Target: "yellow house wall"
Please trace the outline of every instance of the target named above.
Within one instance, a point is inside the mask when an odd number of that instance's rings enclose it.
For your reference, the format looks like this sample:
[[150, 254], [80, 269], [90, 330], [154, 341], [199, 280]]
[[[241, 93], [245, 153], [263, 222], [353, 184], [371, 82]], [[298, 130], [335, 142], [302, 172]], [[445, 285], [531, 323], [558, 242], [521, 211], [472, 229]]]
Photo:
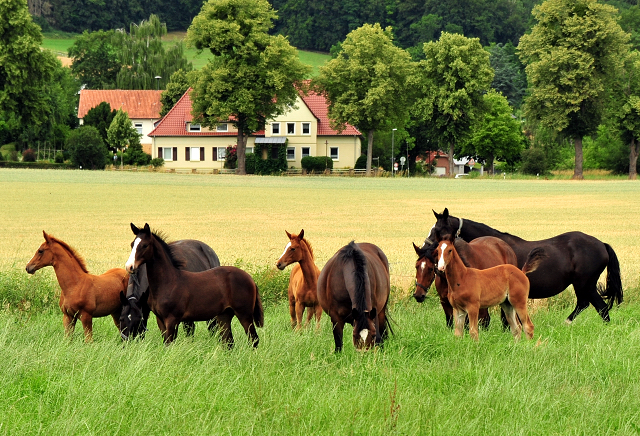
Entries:
[[[236, 143], [236, 137], [155, 137], [153, 144], [153, 152], [152, 157], [158, 157], [158, 149], [161, 147], [177, 147], [178, 157], [177, 161], [169, 161], [165, 160], [164, 167], [167, 169], [222, 169], [224, 166], [224, 159], [214, 161], [212, 147], [227, 147]], [[205, 161], [186, 161], [186, 147], [205, 147]], [[254, 147], [255, 138], [248, 138], [247, 147]]]

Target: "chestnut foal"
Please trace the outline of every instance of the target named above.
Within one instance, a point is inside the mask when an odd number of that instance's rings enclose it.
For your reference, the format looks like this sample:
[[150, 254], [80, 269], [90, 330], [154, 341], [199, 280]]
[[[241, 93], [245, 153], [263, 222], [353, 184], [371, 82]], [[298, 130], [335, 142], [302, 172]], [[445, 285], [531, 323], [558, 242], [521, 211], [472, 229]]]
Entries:
[[469, 332], [473, 339], [478, 341], [478, 315], [480, 308], [486, 308], [497, 305], [501, 306], [505, 314], [515, 340], [519, 340], [521, 333], [521, 328], [516, 318], [516, 312], [519, 317], [528, 339], [532, 339], [534, 332], [534, 326], [528, 314], [527, 303], [529, 292], [529, 281], [526, 274], [535, 271], [540, 263], [546, 256], [542, 248], [535, 248], [530, 252], [522, 270], [510, 264], [498, 266], [482, 270], [466, 267], [458, 254], [454, 245], [450, 240], [443, 240], [437, 245], [436, 256], [438, 260], [438, 269], [445, 272], [449, 288], [448, 298], [453, 308], [455, 324], [455, 336], [463, 337], [465, 316], [468, 313], [469, 323]]
[[307, 326], [315, 313], [316, 328], [320, 328], [320, 321], [322, 310], [317, 297], [317, 282], [320, 271], [315, 264], [312, 247], [304, 237], [304, 229], [297, 235], [291, 234], [285, 230], [290, 242], [286, 245], [283, 253], [275, 265], [281, 270], [293, 263], [298, 262], [291, 271], [288, 289], [289, 308], [291, 319], [291, 324], [294, 329], [299, 329], [302, 325], [303, 311], [307, 308], [307, 317], [306, 324]]

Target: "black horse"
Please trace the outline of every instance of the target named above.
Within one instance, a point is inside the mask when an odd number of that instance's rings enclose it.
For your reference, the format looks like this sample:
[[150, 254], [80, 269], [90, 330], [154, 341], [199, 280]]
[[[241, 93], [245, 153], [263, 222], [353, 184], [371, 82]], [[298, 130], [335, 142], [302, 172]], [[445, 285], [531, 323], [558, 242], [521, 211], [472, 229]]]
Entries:
[[[146, 264], [142, 264], [138, 269], [130, 274], [126, 295], [121, 292], [120, 297], [122, 304], [122, 310], [120, 318], [120, 325], [121, 335], [124, 340], [132, 339], [145, 333], [150, 310], [148, 302], [149, 290], [149, 284]], [[201, 241], [187, 239], [172, 242], [168, 244], [176, 256], [184, 260], [184, 270], [194, 272], [203, 271], [220, 266], [219, 258], [211, 247]], [[187, 336], [193, 335], [195, 328], [194, 322], [184, 320], [183, 325]], [[214, 327], [210, 322], [209, 328]]]
[[[496, 230], [484, 224], [451, 216], [446, 208], [441, 215], [433, 211], [437, 220], [426, 241], [437, 242], [448, 238], [459, 237], [468, 242], [483, 236], [493, 236], [503, 240], [514, 250], [518, 260], [518, 267], [522, 268], [530, 251], [537, 247], [543, 248], [548, 257], [542, 261], [538, 269], [528, 275], [530, 282], [529, 299], [547, 298], [558, 294], [572, 284], [577, 298], [576, 307], [567, 319], [568, 324], [572, 322], [578, 314], [592, 304], [606, 323], [610, 320], [609, 313], [615, 303], [619, 304], [624, 300], [618, 259], [611, 246], [581, 232], [568, 232], [548, 239], [537, 241], [527, 241], [513, 235]], [[606, 288], [598, 284], [598, 278], [607, 267]]]

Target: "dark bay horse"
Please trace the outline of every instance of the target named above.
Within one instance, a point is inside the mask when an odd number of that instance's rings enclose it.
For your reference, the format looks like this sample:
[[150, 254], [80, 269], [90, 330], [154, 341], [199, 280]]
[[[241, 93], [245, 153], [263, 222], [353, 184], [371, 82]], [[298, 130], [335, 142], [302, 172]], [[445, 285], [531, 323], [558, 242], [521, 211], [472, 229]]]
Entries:
[[[611, 246], [589, 235], [577, 231], [564, 233], [554, 237], [538, 241], [528, 241], [513, 235], [496, 230], [484, 224], [451, 216], [446, 208], [442, 214], [434, 213], [437, 220], [427, 239], [438, 242], [456, 235], [468, 242], [482, 236], [493, 236], [503, 240], [512, 247], [518, 259], [518, 267], [523, 266], [530, 251], [537, 246], [543, 248], [547, 256], [541, 263], [537, 270], [529, 275], [530, 285], [529, 299], [547, 298], [558, 294], [572, 284], [577, 298], [576, 308], [567, 318], [567, 323], [571, 323], [579, 313], [592, 304], [606, 323], [610, 319], [609, 312], [615, 303], [619, 304], [624, 300], [618, 259]], [[606, 287], [598, 286], [598, 280], [605, 267], [607, 271]]]
[[318, 299], [323, 309], [331, 318], [336, 352], [341, 351], [343, 343], [343, 330], [345, 322], [353, 325], [353, 345], [358, 349], [370, 348], [374, 343], [381, 345], [391, 329], [388, 320], [387, 307], [390, 291], [389, 265], [386, 255], [375, 245], [368, 243], [357, 243], [352, 242], [339, 250], [325, 265], [318, 279]]
[[[418, 257], [416, 264], [416, 288], [413, 297], [420, 303], [424, 301], [428, 290], [434, 279], [437, 292], [446, 317], [446, 323], [449, 328], [453, 328], [453, 310], [448, 297], [448, 284], [445, 274], [437, 271], [434, 253], [438, 244], [425, 242], [420, 248], [413, 244]], [[458, 237], [454, 243], [458, 254], [466, 266], [482, 270], [492, 267], [505, 264], [517, 265], [517, 259], [513, 250], [503, 241], [494, 237], [480, 237], [468, 243]], [[487, 308], [481, 308], [479, 313], [480, 325], [484, 328], [488, 328], [490, 321], [490, 316]]]
[[466, 267], [451, 240], [445, 239], [438, 244], [436, 252], [438, 270], [445, 272], [449, 286], [448, 298], [453, 308], [455, 321], [455, 336], [463, 337], [465, 320], [467, 313], [469, 320], [469, 333], [474, 340], [478, 341], [478, 317], [480, 309], [500, 305], [505, 314], [515, 340], [519, 340], [521, 333], [520, 325], [516, 317], [516, 313], [521, 322], [528, 339], [532, 339], [534, 332], [534, 326], [530, 319], [527, 308], [527, 303], [529, 292], [529, 281], [526, 274], [535, 271], [541, 260], [546, 256], [541, 248], [534, 248], [529, 255], [522, 270], [510, 264], [502, 265], [482, 270]]
[[124, 269], [118, 268], [111, 269], [100, 275], [93, 275], [89, 273], [84, 260], [75, 250], [66, 243], [43, 231], [45, 241], [38, 249], [33, 257], [26, 266], [26, 271], [31, 274], [46, 266], [53, 266], [61, 291], [59, 306], [63, 314], [63, 323], [66, 335], [70, 336], [73, 332], [78, 318], [82, 323], [86, 342], [90, 342], [92, 338], [92, 319], [111, 315], [117, 328], [121, 311], [120, 292], [126, 290], [128, 278], [128, 274]]
[[174, 255], [172, 249], [159, 234], [151, 232], [148, 223], [141, 230], [131, 223], [131, 229], [136, 236], [133, 242], [132, 251], [126, 266], [127, 271], [132, 271], [146, 263], [149, 283], [149, 295], [148, 302], [157, 319], [158, 325], [164, 336], [166, 345], [175, 339], [178, 323], [186, 321], [208, 321], [215, 317], [222, 340], [230, 347], [234, 346], [231, 324], [233, 316], [237, 317], [254, 347], [258, 346], [259, 339], [255, 327], [262, 327], [264, 323], [263, 308], [256, 284], [247, 272], [232, 266], [221, 266], [201, 272], [192, 272], [184, 270], [182, 261]]
[[[121, 335], [124, 340], [132, 339], [139, 335], [143, 335], [147, 328], [148, 317], [151, 310], [147, 301], [149, 295], [148, 291], [149, 283], [147, 276], [146, 264], [142, 264], [139, 268], [130, 274], [126, 295], [121, 293], [122, 310], [119, 323]], [[193, 272], [202, 271], [220, 266], [219, 258], [211, 247], [200, 241], [188, 239], [168, 243], [176, 257], [184, 260], [184, 269]], [[183, 324], [187, 336], [194, 335], [195, 323], [184, 320]], [[216, 327], [212, 319], [209, 323], [210, 330]]]
[[322, 310], [317, 297], [317, 283], [320, 272], [315, 263], [312, 247], [304, 237], [304, 229], [297, 235], [285, 231], [290, 241], [276, 264], [277, 268], [281, 270], [293, 263], [297, 263], [291, 271], [288, 292], [289, 308], [292, 328], [296, 329], [302, 326], [303, 311], [307, 308], [307, 317], [306, 324], [308, 325], [314, 314], [316, 318], [316, 328], [319, 328]]

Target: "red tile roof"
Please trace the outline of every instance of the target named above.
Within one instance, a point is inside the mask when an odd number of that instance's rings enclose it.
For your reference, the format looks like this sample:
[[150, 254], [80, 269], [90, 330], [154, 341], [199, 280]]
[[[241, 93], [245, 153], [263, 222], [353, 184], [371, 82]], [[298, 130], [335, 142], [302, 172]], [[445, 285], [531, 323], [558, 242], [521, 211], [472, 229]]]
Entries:
[[[219, 132], [213, 131], [191, 132], [186, 132], [186, 123], [191, 122], [192, 118], [191, 112], [192, 104], [190, 97], [190, 88], [180, 99], [164, 118], [157, 123], [155, 129], [147, 136], [236, 136], [236, 132]], [[339, 133], [331, 128], [329, 124], [328, 111], [328, 107], [325, 97], [310, 91], [307, 96], [301, 95], [302, 100], [316, 118], [318, 123], [318, 135], [343, 135], [347, 136], [352, 135], [360, 135], [360, 132], [354, 127], [350, 125], [346, 126], [345, 130]], [[264, 136], [264, 131], [254, 132], [254, 136]]]
[[128, 115], [130, 119], [156, 119], [160, 118], [159, 114], [162, 106], [160, 100], [162, 91], [148, 90], [89, 90], [85, 89], [80, 92], [80, 97], [78, 109], [78, 118], [83, 118], [89, 110], [97, 106], [101, 103], [106, 102], [110, 104], [112, 110], [122, 108]]

